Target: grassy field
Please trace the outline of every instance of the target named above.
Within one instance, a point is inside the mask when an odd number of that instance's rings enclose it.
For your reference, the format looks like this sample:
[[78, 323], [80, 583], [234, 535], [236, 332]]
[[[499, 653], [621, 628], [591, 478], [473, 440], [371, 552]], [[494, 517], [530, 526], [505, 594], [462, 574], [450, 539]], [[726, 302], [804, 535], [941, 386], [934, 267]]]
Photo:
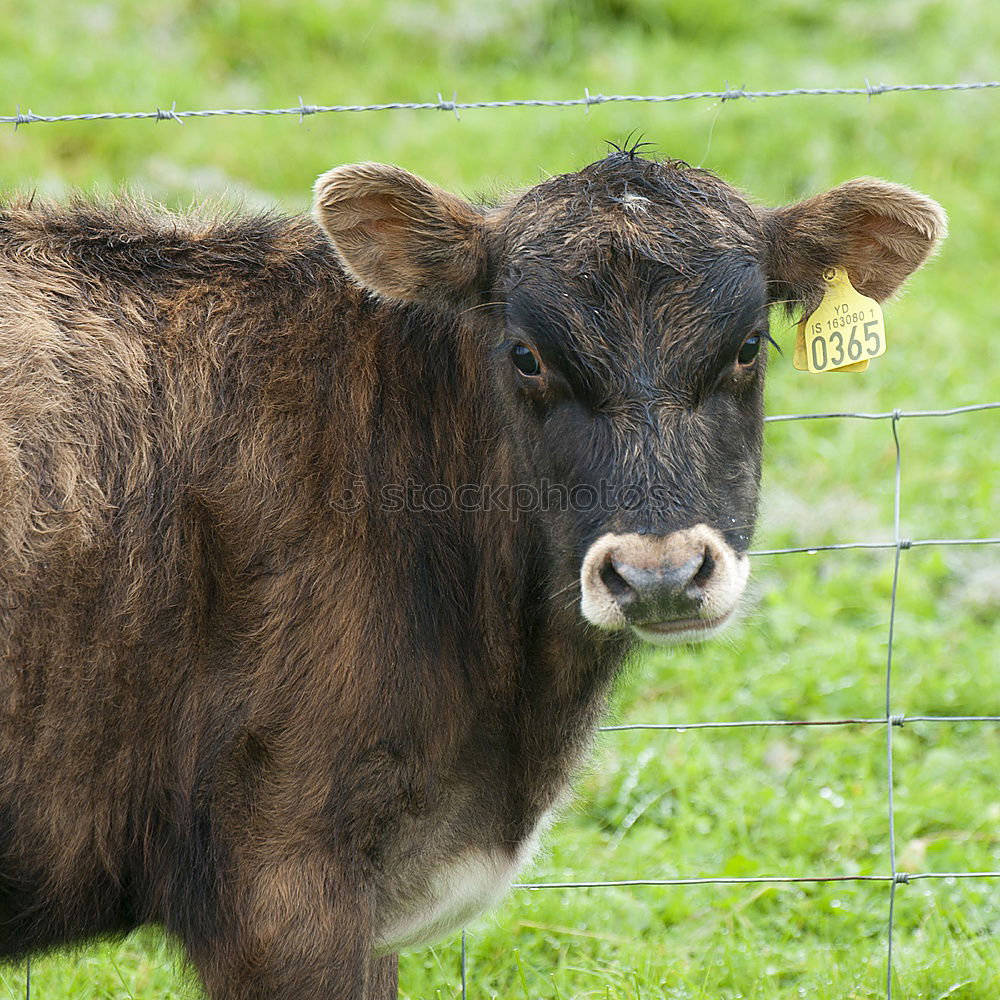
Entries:
[[[291, 118], [61, 124], [0, 129], [0, 186], [59, 196], [73, 188], [108, 191], [127, 184], [176, 206], [211, 196], [304, 211], [313, 177], [334, 164], [361, 159], [392, 160], [470, 196], [532, 182], [602, 156], [606, 141], [640, 130], [659, 152], [710, 167], [766, 203], [791, 201], [853, 176], [873, 174], [909, 184], [937, 198], [949, 211], [952, 233], [942, 253], [886, 311], [890, 350], [863, 375], [817, 378], [790, 368], [792, 325], [777, 316], [774, 335], [787, 350], [771, 367], [770, 413], [938, 408], [999, 399], [1000, 91], [745, 101], [466, 112], [395, 112]], [[452, 2], [236, 2], [51, 2], [8, 9], [0, 20], [0, 112], [54, 113], [206, 107], [285, 107], [297, 104], [431, 100], [577, 97], [590, 93], [671, 93], [745, 85], [748, 89], [984, 80], [1000, 78], [1000, 6], [983, 0], [748, 4], [739, 0], [524, 0], [490, 7]], [[592, 766], [529, 878], [535, 882], [768, 874], [884, 874], [889, 868], [886, 730], [884, 726], [603, 733]], [[864, 998], [884, 996], [888, 887], [863, 883], [520, 891], [468, 931], [469, 996], [511, 998]], [[758, 557], [747, 620], [727, 642], [641, 658], [620, 685], [614, 717], [623, 722], [869, 717], [883, 714], [892, 551]], [[894, 652], [892, 711], [915, 715], [1000, 714], [998, 549], [982, 547], [912, 549], [902, 554]], [[911, 723], [893, 732], [897, 864], [910, 872], [1000, 871], [1000, 725]], [[813, 421], [769, 426], [761, 548], [892, 538], [894, 450], [889, 422]], [[915, 1000], [994, 1000], [1000, 993], [1000, 879], [941, 880], [905, 884], [897, 891], [895, 996]], [[1000, 536], [1000, 411], [934, 420], [902, 420], [901, 534], [915, 538]], [[32, 989], [45, 998], [198, 997], [178, 958], [157, 933], [148, 931], [120, 942], [35, 962]], [[428, 999], [459, 995], [458, 939], [402, 960], [401, 996]], [[0, 979], [0, 996], [23, 996], [24, 969], [7, 968]]]

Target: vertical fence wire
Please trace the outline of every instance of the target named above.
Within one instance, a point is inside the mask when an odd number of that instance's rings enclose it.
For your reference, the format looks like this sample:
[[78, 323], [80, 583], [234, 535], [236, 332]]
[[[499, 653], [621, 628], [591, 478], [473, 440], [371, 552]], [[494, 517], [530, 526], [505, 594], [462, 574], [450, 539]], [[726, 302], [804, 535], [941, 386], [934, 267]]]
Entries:
[[462, 1000], [467, 1000], [467, 932], [463, 928], [461, 939], [461, 994]]
[[897, 594], [902, 550], [900, 527], [901, 489], [901, 447], [898, 428], [899, 414], [898, 409], [893, 415], [891, 424], [895, 450], [894, 495], [893, 514], [895, 547], [889, 618], [885, 694], [885, 710], [889, 846], [892, 881], [890, 885], [889, 911], [887, 937], [887, 959], [886, 990], [887, 1000], [892, 1000], [893, 950], [895, 899], [899, 875], [896, 862], [893, 757], [893, 736], [891, 690], [893, 648]]

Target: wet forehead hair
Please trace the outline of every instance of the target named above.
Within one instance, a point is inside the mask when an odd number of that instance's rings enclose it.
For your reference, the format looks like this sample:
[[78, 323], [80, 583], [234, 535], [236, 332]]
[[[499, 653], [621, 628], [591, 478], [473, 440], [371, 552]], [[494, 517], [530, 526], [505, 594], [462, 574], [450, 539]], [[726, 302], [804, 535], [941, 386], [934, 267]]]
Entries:
[[548, 358], [588, 395], [614, 393], [627, 373], [628, 383], [649, 382], [651, 388], [691, 384], [710, 376], [755, 327], [766, 328], [766, 287], [759, 261], [761, 230], [755, 213], [739, 194], [712, 174], [675, 160], [659, 162], [618, 151], [578, 173], [553, 178], [528, 192], [513, 207], [508, 217], [509, 265], [506, 294], [509, 324], [533, 338]]

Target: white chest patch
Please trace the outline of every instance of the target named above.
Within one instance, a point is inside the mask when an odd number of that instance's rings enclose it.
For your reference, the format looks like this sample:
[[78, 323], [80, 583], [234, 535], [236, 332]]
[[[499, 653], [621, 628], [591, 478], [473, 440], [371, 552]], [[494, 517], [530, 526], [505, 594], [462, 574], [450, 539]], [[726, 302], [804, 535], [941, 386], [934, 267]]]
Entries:
[[470, 849], [437, 868], [425, 879], [423, 890], [391, 907], [390, 912], [380, 913], [376, 950], [380, 953], [391, 953], [403, 949], [418, 947], [460, 929], [482, 912], [496, 905], [507, 892], [520, 870], [536, 851], [542, 830], [548, 825], [544, 818], [529, 838], [524, 841], [513, 854], [501, 848]]

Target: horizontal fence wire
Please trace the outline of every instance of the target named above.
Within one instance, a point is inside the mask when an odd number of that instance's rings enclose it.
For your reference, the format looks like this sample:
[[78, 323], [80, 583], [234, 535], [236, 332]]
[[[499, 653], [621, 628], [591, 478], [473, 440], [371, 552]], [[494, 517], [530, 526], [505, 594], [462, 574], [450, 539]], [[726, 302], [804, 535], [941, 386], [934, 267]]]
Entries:
[[[888, 873], [730, 876], [704, 876], [518, 883], [513, 888], [528, 891], [660, 887], [855, 883], [882, 883], [890, 886], [885, 987], [887, 1000], [892, 1000], [894, 917], [896, 887], [918, 881], [981, 879], [1000, 879], [1000, 871], [908, 872], [897, 870], [896, 859], [892, 731], [909, 724], [1000, 723], [1000, 715], [909, 715], [893, 711], [891, 689], [897, 587], [900, 573], [900, 558], [903, 551], [922, 546], [1000, 545], [1000, 538], [904, 539], [900, 532], [900, 510], [902, 453], [897, 426], [905, 419], [945, 418], [1000, 409], [1000, 402], [989, 402], [934, 410], [895, 410], [875, 413], [849, 412], [775, 415], [765, 418], [770, 423], [828, 419], [891, 420], [895, 451], [894, 492], [894, 541], [858, 542], [751, 551], [752, 557], [856, 549], [893, 550], [895, 554], [885, 680], [885, 716], [832, 719], [767, 719], [615, 724], [600, 727], [600, 732], [663, 731], [682, 733], [692, 730], [714, 730], [781, 727], [885, 726], [886, 734], [888, 828], [890, 869]], [[465, 996], [466, 982], [465, 941], [463, 937], [462, 989]]]
[[754, 557], [803, 553], [810, 554], [826, 551], [863, 550], [907, 549], [916, 547], [939, 546], [962, 546], [1000, 544], [1000, 537], [986, 538], [954, 539], [901, 539], [899, 543], [893, 542], [856, 542], [812, 545], [773, 549], [752, 550], [749, 554]]
[[1000, 81], [912, 84], [872, 84], [866, 81], [864, 87], [812, 88], [795, 88], [779, 90], [749, 90], [744, 87], [660, 95], [617, 95], [591, 94], [586, 87], [582, 97], [563, 99], [531, 99], [459, 101], [456, 92], [450, 101], [438, 94], [438, 101], [420, 102], [393, 102], [374, 104], [305, 104], [300, 96], [298, 106], [278, 108], [206, 109], [176, 109], [176, 101], [169, 109], [159, 108], [150, 111], [81, 113], [48, 115], [17, 109], [15, 115], [0, 115], [0, 124], [24, 125], [119, 120], [174, 121], [182, 125], [185, 119], [201, 119], [227, 117], [258, 117], [297, 116], [301, 121], [307, 116], [323, 114], [381, 112], [388, 111], [444, 111], [458, 115], [462, 111], [514, 108], [574, 108], [626, 103], [663, 104], [702, 100], [731, 101], [816, 96], [863, 96], [869, 99], [890, 93], [967, 92], [1000, 88]]
[[771, 415], [764, 418], [765, 423], [772, 423], [826, 419], [891, 420], [946, 417], [982, 411], [1000, 409], [1000, 402], [986, 402], [944, 409], [910, 411], [899, 409], [882, 412], [830, 412]]
[[[844, 719], [796, 720], [777, 719], [697, 722], [689, 723], [638, 723], [601, 726], [599, 732], [619, 732], [636, 730], [669, 731], [681, 733], [689, 730], [731, 728], [792, 727], [830, 727], [856, 725], [886, 725], [886, 717], [853, 717]], [[899, 727], [912, 723], [1000, 722], [1000, 715], [927, 716], [907, 716], [898, 713], [887, 721], [892, 725]]]
[[897, 872], [893, 874], [836, 875], [824, 876], [771, 876], [731, 877], [725, 876], [597, 881], [525, 883], [518, 883], [514, 888], [525, 890], [637, 887], [672, 887], [696, 885], [808, 884], [855, 882], [876, 882], [900, 884], [908, 884], [915, 881], [937, 879], [952, 880], [972, 878], [1000, 878], [1000, 872], [983, 871], [985, 872], [913, 873]]

